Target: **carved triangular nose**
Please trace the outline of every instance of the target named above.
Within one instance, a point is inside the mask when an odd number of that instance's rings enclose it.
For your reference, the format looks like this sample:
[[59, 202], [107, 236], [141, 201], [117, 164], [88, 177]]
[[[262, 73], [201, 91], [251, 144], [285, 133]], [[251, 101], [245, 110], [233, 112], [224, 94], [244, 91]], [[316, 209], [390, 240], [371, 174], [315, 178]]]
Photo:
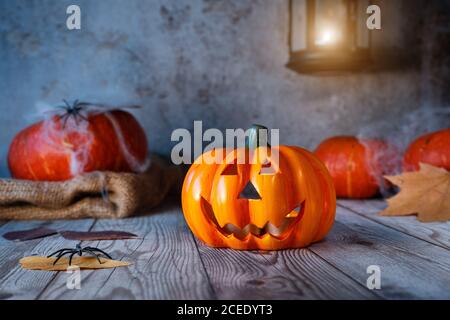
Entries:
[[261, 197], [258, 192], [254, 186], [251, 181], [249, 181], [239, 196], [239, 199], [251, 199], [260, 200], [261, 198]]

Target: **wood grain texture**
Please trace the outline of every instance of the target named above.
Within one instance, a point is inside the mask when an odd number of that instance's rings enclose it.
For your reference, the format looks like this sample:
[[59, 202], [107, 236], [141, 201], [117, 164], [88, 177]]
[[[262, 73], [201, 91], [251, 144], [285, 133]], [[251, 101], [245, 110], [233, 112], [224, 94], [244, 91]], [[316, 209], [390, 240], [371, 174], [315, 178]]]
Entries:
[[344, 208], [338, 207], [335, 225], [325, 241], [312, 245], [311, 250], [362, 285], [366, 285], [367, 277], [367, 266], [376, 265], [381, 268], [381, 290], [376, 290], [377, 294], [384, 298], [393, 299], [450, 299], [450, 252], [447, 250], [367, 219]]
[[[65, 284], [69, 276], [66, 272], [50, 272], [22, 270], [17, 263], [20, 258], [34, 254], [44, 255], [63, 247], [73, 247], [78, 241], [69, 241], [57, 236], [23, 242], [13, 242], [0, 238], [0, 299], [234, 299], [374, 299], [378, 298], [397, 299], [450, 299], [450, 255], [447, 224], [416, 224], [414, 217], [388, 218], [376, 216], [383, 203], [379, 201], [340, 201], [335, 225], [325, 240], [306, 249], [288, 250], [272, 252], [256, 252], [209, 248], [195, 239], [187, 227], [178, 204], [168, 204], [158, 209], [151, 215], [122, 220], [103, 220], [7, 222], [0, 226], [0, 234], [7, 232], [45, 226], [60, 230], [97, 231], [114, 229], [136, 233], [141, 238], [130, 240], [102, 241], [84, 241], [82, 245], [97, 246], [111, 254], [115, 259], [132, 262], [133, 266], [108, 270], [82, 271], [81, 290], [68, 290]], [[368, 290], [365, 284], [369, 275], [366, 271], [369, 265], [378, 265], [381, 269], [381, 290]]]
[[411, 235], [439, 246], [450, 249], [450, 221], [446, 222], [439, 222], [423, 223], [417, 220], [415, 216], [391, 217], [378, 215], [387, 205], [385, 201], [381, 200], [339, 200], [338, 205], [353, 211], [358, 214], [389, 227]]
[[229, 249], [209, 248], [197, 239], [201, 256], [215, 292], [219, 299], [351, 299], [371, 299], [376, 298], [375, 294], [357, 283], [319, 257], [308, 249], [286, 250], [269, 252], [247, 251], [240, 251]]
[[[20, 267], [18, 261], [23, 257], [33, 255], [47, 255], [56, 250], [66, 247], [75, 247], [77, 242], [66, 240], [58, 236], [51, 236], [51, 237], [21, 242], [8, 241], [4, 239], [0, 243], [0, 299], [35, 299], [42, 292], [55, 276], [56, 272], [49, 272], [25, 270]], [[92, 226], [94, 220], [86, 219], [88, 220], [66, 221], [57, 221], [49, 222], [35, 221], [9, 222], [0, 228], [0, 233], [44, 226], [55, 229], [70, 228], [75, 230], [86, 231]]]
[[66, 288], [67, 275], [62, 273], [57, 276], [49, 287], [41, 294], [40, 299], [212, 299], [214, 296], [199, 256], [197, 249], [190, 232], [187, 228], [179, 207], [173, 206], [159, 209], [157, 214], [125, 220], [98, 220], [92, 231], [110, 230], [111, 229], [127, 231], [137, 234], [141, 239], [92, 242], [83, 242], [83, 245], [97, 246], [111, 254], [114, 259], [132, 262], [132, 266], [110, 270], [82, 271], [81, 290], [70, 290]]

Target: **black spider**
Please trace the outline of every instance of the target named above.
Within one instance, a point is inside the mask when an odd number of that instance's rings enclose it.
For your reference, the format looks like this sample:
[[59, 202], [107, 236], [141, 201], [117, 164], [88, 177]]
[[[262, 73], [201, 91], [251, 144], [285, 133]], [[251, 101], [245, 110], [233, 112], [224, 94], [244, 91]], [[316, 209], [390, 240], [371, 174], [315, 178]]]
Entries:
[[[106, 105], [99, 103], [80, 102], [79, 100], [75, 100], [72, 105], [68, 101], [63, 98], [64, 105], [56, 106], [55, 109], [61, 109], [65, 112], [62, 114], [58, 114], [57, 116], [63, 123], [62, 128], [65, 129], [68, 120], [71, 116], [75, 121], [77, 126], [80, 119], [87, 121], [88, 119], [81, 112], [84, 110], [89, 109], [93, 110], [97, 109], [110, 110], [117, 109], [115, 108], [111, 108]], [[137, 105], [133, 105], [129, 106], [120, 107], [119, 109], [131, 109], [142, 108]], [[56, 110], [49, 110], [45, 112], [53, 113]]]
[[63, 101], [65, 105], [61, 106], [57, 106], [56, 108], [65, 110], [64, 114], [62, 115], [58, 115], [59, 119], [63, 121], [62, 129], [63, 128], [64, 129], [69, 118], [73, 117], [77, 125], [78, 125], [80, 117], [83, 120], [87, 121], [87, 118], [81, 114], [81, 111], [88, 106], [92, 105], [91, 104], [86, 102], [80, 102], [76, 99], [72, 105], [71, 106], [67, 100], [63, 100]]
[[[69, 266], [71, 265], [72, 259], [75, 254], [77, 254], [81, 257], [83, 252], [95, 256], [100, 264], [103, 264], [100, 259], [100, 256], [103, 255], [110, 259], [112, 259], [112, 257], [102, 250], [101, 250], [97, 248], [90, 247], [86, 247], [82, 248], [80, 244], [77, 244], [75, 249], [66, 248], [58, 250], [46, 257], [49, 258], [55, 255], [57, 255], [57, 259], [54, 261], [53, 265], [55, 265], [61, 258], [62, 257], [67, 254], [70, 254], [69, 262]], [[99, 252], [100, 254], [96, 253]]]

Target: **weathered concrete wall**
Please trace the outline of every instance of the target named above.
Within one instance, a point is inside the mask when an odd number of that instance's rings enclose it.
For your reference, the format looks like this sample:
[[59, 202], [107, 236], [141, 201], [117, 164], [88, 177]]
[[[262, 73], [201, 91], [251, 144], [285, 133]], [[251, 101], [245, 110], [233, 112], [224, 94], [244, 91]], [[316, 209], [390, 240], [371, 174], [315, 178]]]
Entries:
[[[12, 137], [20, 129], [35, 119], [41, 106], [59, 104], [62, 98], [120, 104], [137, 103], [143, 106], [142, 110], [135, 111], [148, 134], [151, 149], [168, 154], [171, 148], [170, 137], [172, 130], [179, 127], [193, 128], [193, 120], [203, 120], [204, 127], [230, 128], [247, 127], [254, 122], [280, 129], [281, 143], [314, 147], [321, 139], [334, 134], [356, 134], [374, 122], [385, 122], [385, 130], [398, 126], [395, 120], [420, 107], [423, 102], [423, 72], [420, 68], [409, 70], [350, 75], [322, 77], [300, 75], [283, 67], [288, 60], [287, 37], [288, 8], [287, 1], [164, 0], [98, 0], [94, 1], [40, 0], [0, 0], [0, 95], [1, 99], [0, 132], [0, 175], [7, 175], [5, 156]], [[383, 9], [383, 30], [374, 36], [375, 46], [387, 45], [392, 47], [410, 45], [412, 51], [420, 50], [417, 17], [427, 1], [379, 1]], [[80, 4], [82, 12], [82, 30], [69, 32], [65, 26], [67, 5]]]

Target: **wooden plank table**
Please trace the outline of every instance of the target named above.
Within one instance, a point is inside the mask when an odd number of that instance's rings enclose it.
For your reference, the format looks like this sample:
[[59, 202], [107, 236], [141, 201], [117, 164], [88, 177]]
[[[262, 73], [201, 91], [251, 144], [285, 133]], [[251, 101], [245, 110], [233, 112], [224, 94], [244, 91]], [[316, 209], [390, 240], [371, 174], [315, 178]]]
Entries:
[[[15, 230], [21, 230], [41, 226], [82, 231], [115, 229], [132, 232], [139, 235], [138, 239], [114, 241], [89, 242], [85, 241], [81, 245], [98, 246], [112, 254], [114, 258], [132, 262], [131, 267], [81, 272], [81, 290], [69, 290], [66, 285], [69, 274], [65, 272], [49, 272], [22, 270], [17, 263], [21, 257], [35, 254], [45, 255], [61, 247], [74, 247], [78, 242], [65, 240], [58, 235], [24, 242], [13, 242], [0, 238], [0, 299], [450, 299], [450, 223], [420, 223], [413, 217], [382, 217], [377, 214], [386, 204], [381, 200], [359, 201], [339, 200], [335, 225], [326, 239], [305, 249], [287, 250], [274, 252], [242, 251], [209, 248], [195, 238], [186, 225], [179, 204], [173, 199], [145, 216], [121, 220], [37, 221], [26, 222], [0, 221], [0, 234]], [[381, 289], [369, 289], [366, 284], [369, 275], [366, 268], [374, 264], [380, 268]]]

